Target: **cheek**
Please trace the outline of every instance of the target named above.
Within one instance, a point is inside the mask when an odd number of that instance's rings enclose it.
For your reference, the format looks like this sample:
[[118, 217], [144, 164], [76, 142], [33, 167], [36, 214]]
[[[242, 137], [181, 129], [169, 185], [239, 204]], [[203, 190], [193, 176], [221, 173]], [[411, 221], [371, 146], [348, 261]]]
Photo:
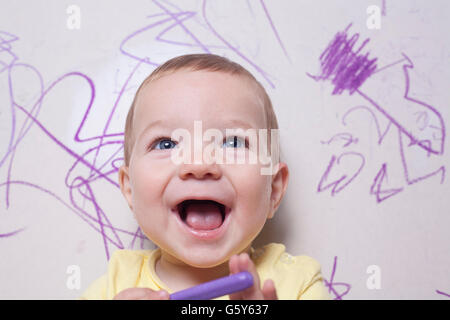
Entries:
[[[132, 173], [133, 200], [136, 206], [136, 209], [147, 210], [158, 205], [158, 201], [162, 198], [162, 194], [167, 181], [167, 173], [170, 169], [170, 165], [165, 161], [152, 161], [144, 158], [143, 159], [135, 162]], [[139, 215], [139, 212], [135, 213]]]
[[172, 167], [169, 160], [167, 161], [159, 159], [158, 161], [147, 159], [144, 157], [133, 163], [132, 179], [133, 195], [134, 211], [138, 224], [145, 235], [154, 241], [159, 241], [161, 237], [161, 230], [167, 229], [167, 215], [162, 202], [164, 190]]
[[251, 217], [254, 219], [264, 219], [264, 222], [269, 209], [270, 189], [270, 176], [260, 174], [261, 165], [238, 165], [233, 171], [233, 182], [238, 197], [239, 209], [246, 213], [246, 216]]

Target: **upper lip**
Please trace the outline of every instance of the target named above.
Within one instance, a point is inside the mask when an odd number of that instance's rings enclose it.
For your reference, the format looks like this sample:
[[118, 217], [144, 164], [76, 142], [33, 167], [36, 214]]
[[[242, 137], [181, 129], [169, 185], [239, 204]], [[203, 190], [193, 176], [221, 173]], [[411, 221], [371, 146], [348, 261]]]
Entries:
[[231, 208], [231, 204], [229, 200], [225, 198], [218, 195], [214, 195], [208, 194], [210, 195], [204, 194], [201, 195], [197, 194], [192, 194], [190, 195], [185, 195], [181, 197], [176, 199], [172, 207], [172, 210], [176, 211], [178, 207], [179, 204], [186, 200], [211, 200], [219, 203], [223, 205], [227, 208]]

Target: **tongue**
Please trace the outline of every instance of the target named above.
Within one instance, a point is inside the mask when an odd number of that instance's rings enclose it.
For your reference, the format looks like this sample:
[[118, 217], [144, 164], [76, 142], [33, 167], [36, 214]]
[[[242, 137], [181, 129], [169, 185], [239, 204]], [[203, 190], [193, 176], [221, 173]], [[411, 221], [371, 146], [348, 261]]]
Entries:
[[219, 206], [216, 204], [205, 202], [195, 202], [186, 205], [185, 209], [186, 215], [186, 223], [191, 227], [195, 229], [204, 230], [210, 230], [218, 228], [222, 223], [222, 215]]

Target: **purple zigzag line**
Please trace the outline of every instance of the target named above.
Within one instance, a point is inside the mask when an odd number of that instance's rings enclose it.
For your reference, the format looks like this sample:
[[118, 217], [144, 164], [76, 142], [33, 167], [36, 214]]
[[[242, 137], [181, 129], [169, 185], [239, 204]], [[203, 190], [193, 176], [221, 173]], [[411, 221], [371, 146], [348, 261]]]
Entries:
[[[54, 136], [36, 119], [29, 114], [23, 107], [16, 106], [21, 110], [29, 117], [33, 119], [34, 123], [38, 125], [38, 126], [42, 130], [55, 142], [63, 149], [73, 156], [88, 167], [95, 171], [99, 176], [104, 178], [112, 183], [118, 187], [117, 183], [111, 180], [106, 174], [101, 172], [96, 168], [89, 164], [84, 158], [79, 156], [73, 151], [67, 147]], [[106, 245], [105, 234], [103, 231], [103, 223], [101, 222], [100, 217], [98, 222], [102, 225], [100, 232], [104, 236], [105, 247]], [[109, 258], [109, 253], [106, 246], [106, 252], [108, 260]], [[95, 205], [98, 213], [99, 206]], [[123, 247], [123, 245], [119, 244], [120, 247]], [[71, 197], [73, 201], [73, 199], [71, 193]], [[112, 231], [115, 233], [113, 228]], [[108, 218], [105, 216], [106, 220]], [[76, 178], [76, 180], [80, 178]], [[9, 178], [8, 181], [9, 183]], [[118, 239], [117, 235], [116, 236]], [[119, 241], [120, 243], [120, 238]]]
[[[331, 194], [333, 196], [344, 189], [348, 185], [359, 175], [363, 168], [365, 164], [365, 159], [363, 155], [359, 153], [355, 152], [346, 152], [341, 154], [337, 159], [335, 155], [333, 155], [325, 171], [320, 180], [317, 190], [317, 192], [322, 192], [332, 187]], [[341, 158], [345, 156], [349, 156], [350, 155], [354, 155], [359, 156], [362, 161], [360, 166], [356, 172], [348, 181], [338, 188], [340, 183], [347, 178], [347, 175], [343, 175], [338, 180], [334, 181], [323, 187], [322, 185], [327, 179], [330, 172], [333, 167], [335, 162], [339, 164]]]
[[[162, 42], [174, 45], [178, 45], [188, 47], [197, 47], [195, 46], [210, 48], [218, 48], [223, 49], [227, 48], [223, 46], [209, 45], [203, 45], [203, 43], [197, 45], [192, 43], [176, 41], [173, 40], [163, 39], [162, 36], [172, 29], [179, 25], [186, 20], [190, 19], [196, 16], [197, 12], [191, 11], [183, 11], [177, 7], [175, 8], [180, 11], [176, 13], [170, 12], [170, 16], [168, 13], [161, 13], [164, 15], [174, 17], [178, 16], [183, 17], [179, 20], [175, 20], [175, 22], [164, 29], [155, 37], [156, 40]], [[201, 40], [196, 39], [199, 41]]]
[[[26, 109], [18, 105], [16, 105], [19, 110], [23, 111], [26, 115], [32, 119], [33, 123], [37, 125], [45, 134], [59, 146], [69, 154], [78, 160], [89, 168], [93, 169], [95, 172], [112, 184], [119, 188], [120, 187], [116, 182], [112, 180], [90, 164], [89, 162], [81, 157], [74, 151], [67, 147], [45, 128], [43, 124], [29, 113]], [[82, 75], [78, 73], [68, 73], [56, 81], [58, 82], [67, 76], [72, 75], [77, 75], [75, 74]]]
[[[100, 138], [99, 142], [99, 146], [103, 144], [103, 140], [105, 137], [114, 113], [116, 109], [126, 87], [131, 79], [131, 78], [138, 69], [142, 62], [138, 62], [137, 64], [128, 77], [124, 83], [120, 91], [111, 111], [108, 118], [104, 128], [102, 136]], [[96, 165], [97, 158], [99, 154], [100, 148], [98, 148], [94, 157], [93, 164], [91, 168], [91, 172], [88, 174], [91, 175], [92, 173], [92, 167], [95, 167]], [[86, 113], [82, 123], [84, 123], [85, 120], [87, 116], [87, 113]], [[91, 107], [92, 103], [89, 105], [89, 109]], [[80, 128], [81, 130], [81, 125]], [[77, 133], [78, 135], [78, 130]]]
[[172, 19], [176, 21], [176, 24], [180, 25], [180, 26], [188, 35], [192, 37], [192, 38], [205, 52], [210, 53], [211, 53], [207, 47], [187, 28], [186, 27], [182, 22], [183, 21], [179, 21], [177, 17], [177, 14], [174, 14], [168, 10], [169, 9], [165, 7], [156, 0], [153, 0], [153, 2], [169, 15]]
[[123, 39], [119, 47], [119, 51], [124, 55], [134, 60], [147, 64], [157, 67], [160, 64], [152, 62], [151, 62], [148, 57], [141, 58], [137, 56], [133, 55], [125, 50], [124, 47], [126, 43], [141, 33], [142, 33], [152, 28], [172, 20], [172, 18], [168, 18], [164, 19], [148, 25], [131, 33]]
[[425, 103], [416, 99], [409, 97], [410, 80], [409, 79], [408, 69], [412, 69], [414, 66], [412, 62], [403, 52], [402, 54], [409, 64], [403, 64], [403, 68], [406, 84], [405, 82], [405, 86], [404, 99], [420, 105], [434, 113], [438, 118], [441, 126], [442, 134], [441, 146], [439, 151], [434, 150], [428, 146], [422, 141], [418, 141], [415, 137], [384, 109], [372, 99], [358, 89], [355, 89], [357, 93], [366, 100], [372, 105], [382, 114], [387, 118], [403, 133], [410, 139], [412, 143], [416, 143], [422, 148], [428, 152], [439, 155], [442, 155], [444, 151], [445, 135], [445, 124], [443, 119], [439, 111], [432, 106]]
[[[377, 203], [379, 203], [397, 194], [403, 190], [403, 188], [390, 189], [386, 190], [381, 190], [381, 184], [382, 184], [385, 177], [387, 177], [386, 168], [386, 163], [383, 163], [383, 164], [376, 176], [370, 190], [370, 194], [375, 195], [376, 195]], [[387, 194], [385, 193], [389, 194], [383, 197], [380, 197], [380, 194]], [[376, 185], [377, 189], [375, 192], [374, 190]]]
[[[351, 285], [347, 283], [339, 282], [334, 282], [334, 278], [336, 270], [337, 260], [337, 256], [334, 257], [334, 262], [330, 279], [330, 281], [325, 280], [327, 279], [323, 279], [324, 281], [324, 285], [329, 288], [328, 289], [329, 294], [331, 292], [335, 295], [335, 299], [333, 300], [342, 300], [342, 297], [346, 295], [350, 291], [351, 287]], [[344, 286], [348, 289], [340, 295], [334, 288], [335, 285], [342, 285]]]
[[412, 179], [410, 178], [409, 174], [408, 167], [404, 152], [404, 148], [402, 140], [402, 133], [399, 129], [398, 134], [398, 136], [400, 148], [399, 147], [400, 151], [401, 160], [403, 168], [405, 179], [409, 186], [415, 183], [416, 183], [429, 178], [439, 173], [440, 172], [442, 173], [441, 178], [441, 184], [444, 182], [445, 178], [445, 172], [446, 174], [445, 166], [442, 166], [438, 169], [430, 173], [423, 176]]

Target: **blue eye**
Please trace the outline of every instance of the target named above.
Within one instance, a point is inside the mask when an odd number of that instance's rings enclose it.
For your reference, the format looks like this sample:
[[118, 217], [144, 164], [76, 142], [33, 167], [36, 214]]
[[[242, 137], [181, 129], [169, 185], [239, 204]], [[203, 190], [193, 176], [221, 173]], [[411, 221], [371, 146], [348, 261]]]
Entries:
[[[156, 141], [156, 144], [154, 144], [156, 150], [157, 149], [163, 150], [170, 149], [171, 145], [176, 146], [176, 143], [171, 140], [172, 139], [163, 138]], [[159, 147], [161, 148], [158, 148]]]
[[[155, 141], [148, 149], [150, 151], [154, 149], [159, 150], [168, 150], [175, 147], [177, 143], [166, 137], [160, 137], [154, 140]], [[223, 145], [227, 147], [237, 148], [241, 148], [244, 147], [248, 149], [249, 145], [246, 139], [236, 136], [232, 136], [227, 139], [224, 139]]]
[[241, 138], [237, 136], [232, 136], [231, 139], [227, 139], [227, 140], [223, 142], [228, 146], [236, 148], [239, 147], [248, 147], [248, 144], [246, 140]]

